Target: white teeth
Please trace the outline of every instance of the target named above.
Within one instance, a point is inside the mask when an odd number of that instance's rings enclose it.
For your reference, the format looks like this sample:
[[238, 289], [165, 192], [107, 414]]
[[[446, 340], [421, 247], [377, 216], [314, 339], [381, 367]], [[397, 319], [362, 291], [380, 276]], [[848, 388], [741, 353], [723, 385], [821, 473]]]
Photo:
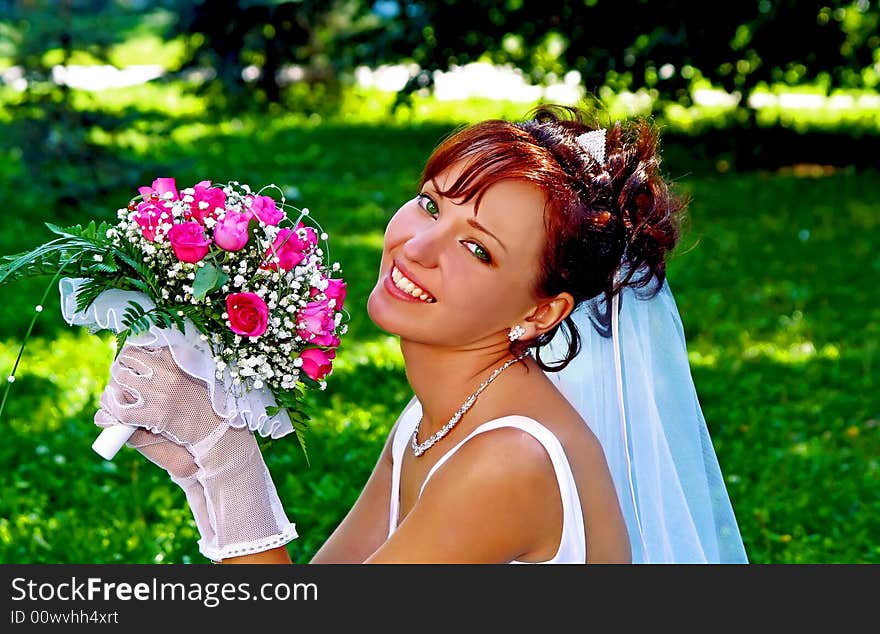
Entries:
[[396, 266], [393, 266], [391, 272], [391, 276], [394, 283], [398, 288], [416, 298], [426, 301], [431, 302], [431, 296], [425, 291], [403, 275]]

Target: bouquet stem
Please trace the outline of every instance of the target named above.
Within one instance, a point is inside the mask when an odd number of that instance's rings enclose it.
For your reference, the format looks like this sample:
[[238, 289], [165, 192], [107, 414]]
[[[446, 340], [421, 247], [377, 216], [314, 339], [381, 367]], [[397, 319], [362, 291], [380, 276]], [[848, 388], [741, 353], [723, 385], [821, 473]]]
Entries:
[[92, 449], [107, 460], [112, 460], [115, 455], [137, 429], [136, 427], [120, 423], [106, 428], [101, 432], [92, 445]]

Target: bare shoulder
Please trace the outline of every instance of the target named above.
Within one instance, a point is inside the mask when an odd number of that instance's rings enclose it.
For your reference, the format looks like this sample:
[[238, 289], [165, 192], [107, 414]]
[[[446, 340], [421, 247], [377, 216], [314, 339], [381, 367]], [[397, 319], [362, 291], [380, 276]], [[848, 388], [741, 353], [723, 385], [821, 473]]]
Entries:
[[607, 458], [601, 443], [581, 416], [571, 408], [562, 407], [555, 411], [553, 416], [548, 417], [548, 426], [561, 443], [575, 481], [583, 515], [589, 563], [628, 563], [631, 559], [631, 549], [629, 537]]
[[528, 400], [519, 396], [526, 390], [511, 396], [508, 407], [517, 407], [519, 412], [531, 418], [548, 429], [560, 442], [573, 477], [575, 481], [584, 521], [589, 562], [624, 562], [630, 559], [630, 544], [626, 526], [605, 449], [590, 427], [590, 421], [585, 421], [580, 414], [555, 387], [545, 384], [530, 390]]
[[545, 546], [554, 524], [561, 525], [559, 497], [550, 494], [557, 487], [552, 463], [545, 449], [535, 437], [523, 430], [511, 427], [502, 427], [481, 432], [470, 438], [440, 466], [427, 482], [416, 503], [389, 540], [370, 558], [369, 562], [505, 563]]
[[577, 465], [571, 463], [572, 469], [589, 468], [605, 469], [604, 451], [600, 442], [588, 424], [566, 398], [553, 386], [547, 383], [531, 394], [532, 398], [517, 404], [521, 413], [549, 430], [561, 444], [570, 462], [576, 456], [582, 458]]
[[504, 425], [479, 432], [461, 446], [437, 472], [434, 477], [440, 479], [444, 467], [449, 466], [448, 472], [467, 470], [471, 475], [484, 477], [486, 482], [501, 488], [519, 490], [523, 480], [548, 480], [555, 482], [553, 464], [543, 443], [532, 433], [514, 425]]
[[516, 426], [501, 426], [480, 432], [469, 439], [439, 468], [426, 485], [420, 502], [436, 506], [438, 512], [454, 512], [462, 526], [475, 525], [497, 528], [497, 533], [507, 533], [511, 559], [533, 550], [541, 544], [557, 522], [561, 526], [562, 512], [555, 469], [545, 446], [531, 433]]

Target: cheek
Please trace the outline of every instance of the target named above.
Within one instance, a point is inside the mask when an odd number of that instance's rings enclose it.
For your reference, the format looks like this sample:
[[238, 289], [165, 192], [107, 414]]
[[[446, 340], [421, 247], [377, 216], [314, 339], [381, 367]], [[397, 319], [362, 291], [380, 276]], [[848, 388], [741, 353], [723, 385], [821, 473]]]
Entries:
[[384, 250], [387, 251], [408, 239], [412, 232], [412, 215], [408, 208], [409, 202], [396, 212], [389, 221], [386, 227], [384, 235]]
[[457, 266], [447, 266], [445, 270], [446, 283], [444, 284], [448, 306], [455, 315], [472, 315], [471, 322], [482, 322], [488, 327], [496, 327], [523, 309], [522, 285], [518, 283], [512, 284], [503, 278], [503, 274], [497, 271], [482, 270], [458, 256]]

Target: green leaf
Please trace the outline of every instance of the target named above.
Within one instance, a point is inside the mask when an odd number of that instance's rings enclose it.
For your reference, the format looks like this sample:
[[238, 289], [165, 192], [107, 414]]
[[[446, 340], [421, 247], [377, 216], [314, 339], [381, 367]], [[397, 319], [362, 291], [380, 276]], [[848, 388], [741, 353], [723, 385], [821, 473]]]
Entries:
[[230, 278], [212, 263], [205, 263], [205, 266], [199, 268], [196, 273], [193, 283], [193, 294], [198, 300], [203, 300], [207, 294], [214, 290], [222, 287], [222, 285]]
[[93, 219], [85, 228], [80, 225], [71, 226], [62, 228], [52, 223], [46, 222], [44, 223], [50, 231], [60, 236], [67, 238], [79, 238], [98, 246], [108, 246], [111, 244], [110, 239], [106, 237], [107, 230], [113, 226], [110, 223], [102, 222], [98, 226]]
[[138, 290], [149, 296], [151, 295], [151, 290], [149, 286], [143, 281], [139, 279], [130, 277], [127, 277], [123, 280]]
[[[81, 275], [85, 269], [91, 266], [98, 266], [97, 271], [104, 272], [101, 267], [95, 264], [92, 259], [93, 254], [103, 254], [112, 247], [112, 242], [105, 235], [111, 224], [104, 222], [97, 226], [92, 220], [84, 230], [79, 224], [73, 227], [63, 228], [51, 223], [44, 223], [51, 231], [60, 237], [45, 243], [30, 251], [2, 258], [4, 262], [0, 268], [0, 284], [23, 277], [56, 273], [63, 268], [64, 272]], [[106, 266], [115, 267], [114, 262]]]
[[50, 231], [58, 235], [65, 236], [69, 235], [66, 230], [57, 225], [53, 224], [54, 223], [45, 222], [45, 224]]
[[126, 329], [116, 333], [116, 353], [114, 359], [118, 356], [124, 346], [129, 334], [131, 333], [130, 329]]
[[307, 450], [305, 435], [307, 428], [304, 421], [292, 420], [295, 434], [303, 451], [304, 457], [308, 466], [310, 466]]
[[308, 376], [305, 372], [300, 372], [300, 381], [310, 389], [316, 389], [320, 387], [320, 382], [315, 380]]
[[85, 274], [91, 277], [101, 274], [106, 274], [108, 275], [114, 273], [116, 270], [115, 266], [110, 266], [104, 263], [97, 263], [90, 266], [84, 270], [84, 274]]
[[79, 288], [76, 295], [77, 312], [81, 312], [87, 310], [98, 296], [105, 291], [110, 289], [115, 288], [115, 283], [111, 280], [104, 280], [88, 279]]
[[126, 309], [123, 315], [123, 324], [129, 328], [133, 334], [138, 335], [150, 328], [150, 319], [146, 318], [146, 313], [144, 308], [134, 301], [130, 300], [128, 303], [131, 307]]
[[80, 271], [81, 262], [96, 252], [94, 245], [82, 242], [77, 239], [60, 238], [44, 244], [30, 251], [4, 257], [7, 263], [0, 266], [0, 284], [22, 277], [37, 275], [54, 274], [60, 269], [63, 261], [65, 270]]
[[297, 438], [303, 451], [307, 464], [309, 464], [309, 460], [307, 450], [306, 433], [308, 430], [309, 414], [305, 411], [303, 401], [304, 391], [298, 385], [294, 389], [279, 391], [273, 395], [278, 405], [267, 407], [267, 414], [271, 417], [279, 413], [282, 409], [286, 409], [290, 420]]

